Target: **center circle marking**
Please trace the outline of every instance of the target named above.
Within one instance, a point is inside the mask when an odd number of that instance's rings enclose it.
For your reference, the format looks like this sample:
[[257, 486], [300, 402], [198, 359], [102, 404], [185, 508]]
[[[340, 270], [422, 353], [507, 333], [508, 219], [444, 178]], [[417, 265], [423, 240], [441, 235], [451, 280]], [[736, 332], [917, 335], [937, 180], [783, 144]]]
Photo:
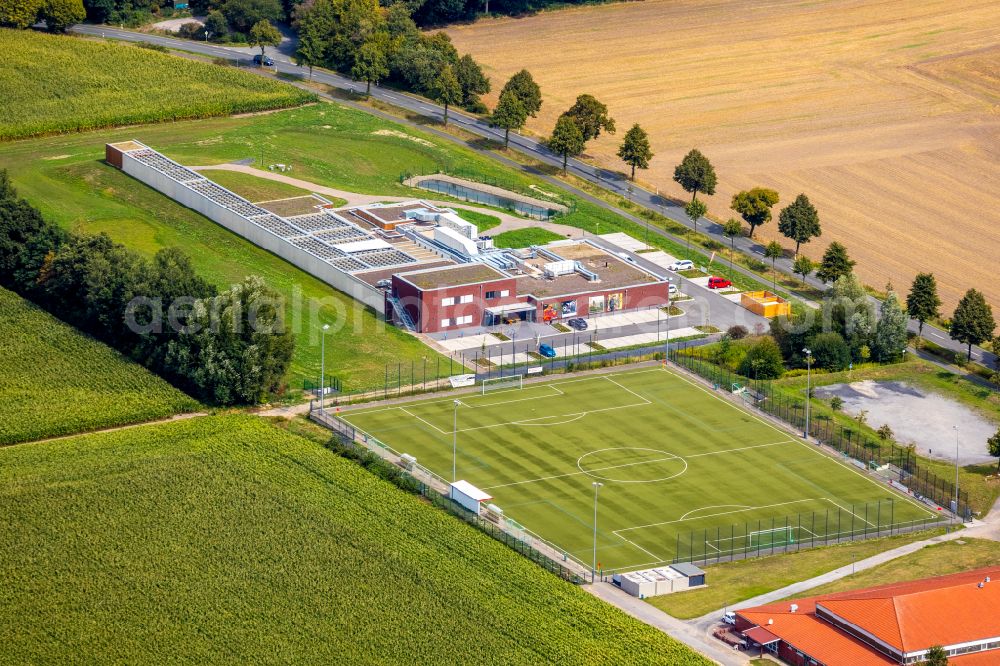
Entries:
[[[616, 483], [654, 483], [668, 480], [681, 475], [688, 470], [688, 462], [682, 457], [664, 450], [644, 447], [610, 447], [603, 449], [595, 450], [584, 454], [577, 459], [577, 467], [583, 473], [593, 478]], [[644, 464], [655, 464], [659, 462], [678, 460], [683, 464], [683, 468], [674, 474], [654, 479], [621, 479], [595, 473], [584, 468], [583, 463], [585, 458], [608, 451], [642, 451], [660, 454], [664, 457], [655, 460], [630, 463], [622, 463], [628, 465], [640, 466]], [[627, 469], [627, 467], [619, 467], [616, 469]], [[612, 469], [607, 471], [613, 472], [616, 470]]]

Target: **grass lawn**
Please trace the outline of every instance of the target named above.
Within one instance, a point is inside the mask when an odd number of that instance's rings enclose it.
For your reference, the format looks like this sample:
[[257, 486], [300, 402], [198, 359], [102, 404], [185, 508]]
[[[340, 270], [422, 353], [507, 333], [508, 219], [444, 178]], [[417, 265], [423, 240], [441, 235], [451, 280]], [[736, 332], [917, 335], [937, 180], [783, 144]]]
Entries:
[[810, 549], [800, 552], [723, 563], [706, 567], [708, 585], [678, 594], [658, 596], [647, 599], [650, 604], [680, 619], [692, 619], [725, 607], [735, 608], [740, 602], [802, 580], [808, 579], [887, 550], [943, 532], [943, 527], [932, 530]]
[[253, 416], [230, 414], [0, 450], [0, 497], [5, 507], [0, 537], [0, 629], [5, 661], [16, 663], [114, 662], [125, 663], [191, 663], [513, 663], [709, 663], [671, 638], [552, 575], [468, 525], [381, 480], [314, 443]]
[[204, 176], [235, 193], [253, 202], [259, 202], [303, 196], [308, 195], [310, 191], [281, 182], [265, 179], [251, 174], [233, 171], [219, 170], [203, 171]]
[[995, 565], [1000, 561], [1000, 542], [982, 539], [964, 538], [928, 546], [916, 552], [822, 586], [810, 590], [807, 595], [812, 596], [929, 577], [945, 575]]
[[538, 227], [529, 227], [521, 229], [517, 229], [500, 233], [494, 237], [494, 243], [496, 247], [507, 248], [522, 248], [534, 245], [543, 245], [553, 241], [566, 239], [563, 235]]
[[501, 224], [501, 219], [495, 216], [475, 211], [459, 208], [454, 209], [460, 218], [468, 222], [474, 223], [477, 227], [477, 230], [481, 233], [498, 226]]
[[179, 58], [131, 45], [23, 30], [0, 29], [0, 41], [7, 53], [19, 53], [17, 66], [0, 68], [0, 140], [129, 124], [152, 123], [256, 111], [291, 106], [314, 100], [314, 95], [291, 86], [230, 68]]
[[0, 402], [0, 445], [68, 434], [165, 417], [176, 413], [197, 410], [199, 404], [161, 379], [102, 343], [81, 333], [13, 293], [0, 287], [0, 382], [3, 398]]
[[457, 474], [491, 494], [507, 514], [585, 563], [591, 562], [594, 480], [604, 482], [598, 507], [598, 560], [605, 570], [636, 568], [672, 560], [711, 561], [732, 552], [773, 552], [774, 546], [801, 541], [816, 543], [831, 534], [875, 530], [875, 525], [936, 518], [928, 509], [873, 480], [670, 371], [657, 367], [527, 384], [524, 388], [461, 396], [461, 406], [454, 407], [451, 398], [414, 402], [396, 406], [349, 410], [342, 417], [402, 453], [412, 454], [425, 466], [450, 479], [452, 466], [453, 422], [457, 408]]

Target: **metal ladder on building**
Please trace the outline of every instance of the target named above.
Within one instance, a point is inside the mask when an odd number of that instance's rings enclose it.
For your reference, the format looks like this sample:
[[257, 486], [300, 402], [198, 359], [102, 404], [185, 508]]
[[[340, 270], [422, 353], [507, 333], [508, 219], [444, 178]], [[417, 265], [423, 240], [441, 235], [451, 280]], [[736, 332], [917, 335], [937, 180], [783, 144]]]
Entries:
[[399, 319], [407, 330], [411, 332], [415, 332], [416, 327], [409, 314], [399, 301], [398, 297], [391, 295], [387, 295], [387, 299], [392, 306], [394, 317]]

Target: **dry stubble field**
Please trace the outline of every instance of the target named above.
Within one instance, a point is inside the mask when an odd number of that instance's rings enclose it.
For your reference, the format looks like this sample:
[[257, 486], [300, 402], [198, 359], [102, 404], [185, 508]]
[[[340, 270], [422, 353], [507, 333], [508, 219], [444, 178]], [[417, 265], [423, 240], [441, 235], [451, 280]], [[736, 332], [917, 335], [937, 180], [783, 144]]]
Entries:
[[[902, 291], [919, 269], [936, 272], [948, 313], [968, 286], [976, 286], [1000, 310], [1000, 283], [994, 272], [1000, 261], [1000, 94], [1000, 14], [991, 0], [890, 0], [876, 3], [855, 1], [647, 0], [550, 12], [528, 18], [489, 20], [448, 30], [458, 47], [485, 63], [495, 84], [489, 105], [507, 77], [525, 66], [543, 87], [544, 108], [528, 129], [544, 135], [579, 93], [588, 92], [607, 103], [620, 128], [617, 137], [601, 137], [587, 148], [590, 157], [622, 169], [615, 155], [623, 131], [637, 121], [650, 132], [657, 156], [642, 180], [675, 196], [685, 195], [671, 180], [673, 167], [688, 148], [698, 147], [712, 159], [721, 180], [718, 192], [708, 200], [711, 216], [726, 219], [733, 192], [759, 184], [779, 190], [783, 205], [804, 191], [819, 209], [825, 235], [804, 250], [816, 259], [831, 239], [846, 242], [865, 282], [880, 287], [890, 280]], [[776, 220], [759, 232], [764, 239], [777, 236]]]

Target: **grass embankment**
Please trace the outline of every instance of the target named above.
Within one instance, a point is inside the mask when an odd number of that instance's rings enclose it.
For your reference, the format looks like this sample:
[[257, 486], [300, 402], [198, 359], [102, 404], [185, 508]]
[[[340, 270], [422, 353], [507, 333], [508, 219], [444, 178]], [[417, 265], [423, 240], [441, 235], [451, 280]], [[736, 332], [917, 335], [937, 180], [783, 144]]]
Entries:
[[0, 42], [5, 53], [16, 54], [16, 64], [0, 69], [0, 141], [4, 140], [130, 124], [152, 123], [266, 110], [297, 105], [316, 100], [315, 95], [289, 85], [230, 68], [198, 62], [124, 44], [45, 34], [33, 31], [0, 29]]
[[928, 546], [916, 552], [822, 586], [810, 590], [807, 596], [812, 596], [923, 578], [939, 576], [997, 565], [1000, 560], [1000, 543], [991, 540], [965, 538]]
[[565, 240], [564, 236], [540, 227], [526, 227], [528, 228], [517, 229], [500, 233], [494, 237], [494, 246], [502, 248], [523, 248], [535, 245], [543, 245], [558, 240]]
[[502, 223], [501, 219], [495, 216], [466, 209], [456, 208], [455, 210], [459, 217], [476, 225], [479, 232], [481, 233], [498, 226]]
[[0, 287], [0, 384], [3, 388], [0, 403], [0, 445], [68, 434], [160, 418], [197, 409], [198, 403], [139, 365], [122, 356], [102, 343], [84, 335], [9, 291]]
[[1, 450], [0, 485], [5, 512], [0, 534], [0, 630], [6, 660], [14, 662], [160, 662], [165, 654], [176, 662], [423, 663], [709, 663], [681, 644], [548, 573], [473, 528], [403, 492], [318, 445], [249, 415], [223, 415]]
[[269, 180], [247, 173], [217, 169], [203, 171], [202, 173], [205, 177], [252, 202], [261, 202], [309, 195], [309, 191], [283, 182]]
[[724, 563], [705, 567], [708, 586], [676, 594], [653, 597], [647, 600], [652, 605], [680, 619], [695, 618], [725, 607], [736, 608], [740, 602], [794, 583], [814, 577], [896, 547], [943, 533], [943, 528], [920, 532], [810, 549], [797, 553], [791, 553]]

